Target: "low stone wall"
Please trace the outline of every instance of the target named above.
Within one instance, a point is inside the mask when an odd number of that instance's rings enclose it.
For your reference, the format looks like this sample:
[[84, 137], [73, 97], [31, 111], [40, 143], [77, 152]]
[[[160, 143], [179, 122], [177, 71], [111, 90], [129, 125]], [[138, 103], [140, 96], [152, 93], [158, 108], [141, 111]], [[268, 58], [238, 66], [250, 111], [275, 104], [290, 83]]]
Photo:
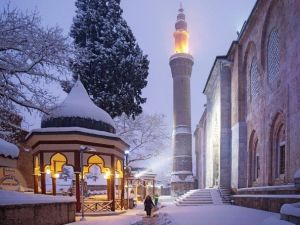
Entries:
[[273, 186], [254, 187], [248, 188], [244, 188], [238, 189], [235, 193], [239, 195], [243, 195], [244, 194], [249, 195], [253, 194], [262, 195], [266, 194], [273, 195], [292, 195], [299, 194], [300, 196], [300, 189], [295, 188], [295, 185], [293, 184], [289, 185]]
[[75, 222], [75, 218], [76, 202], [61, 202], [59, 203], [47, 203], [27, 204], [0, 206], [0, 217], [1, 225], [62, 225], [68, 223]]
[[266, 195], [262, 196], [258, 195], [234, 195], [233, 197], [234, 203], [235, 205], [258, 209], [268, 211], [279, 213], [280, 211], [281, 206], [286, 203], [293, 203], [300, 202], [300, 196], [290, 195], [292, 196], [277, 195], [279, 196], [273, 195]]

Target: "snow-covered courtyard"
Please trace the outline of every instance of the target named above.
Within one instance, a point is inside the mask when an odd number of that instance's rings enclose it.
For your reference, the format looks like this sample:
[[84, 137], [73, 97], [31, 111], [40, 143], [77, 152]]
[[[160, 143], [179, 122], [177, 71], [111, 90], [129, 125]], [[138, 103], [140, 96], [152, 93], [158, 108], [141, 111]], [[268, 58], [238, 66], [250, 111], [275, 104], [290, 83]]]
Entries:
[[138, 225], [142, 224], [153, 225], [280, 225], [291, 224], [284, 221], [279, 220], [280, 215], [278, 213], [274, 213], [242, 207], [231, 205], [218, 205], [196, 206], [179, 207], [172, 203], [163, 203], [163, 207], [157, 212], [156, 212], [154, 217], [150, 218], [145, 218], [145, 213], [141, 204], [136, 209], [130, 210], [123, 214], [116, 216], [90, 217], [89, 216], [85, 222], [70, 223], [73, 225], [96, 225], [100, 224], [111, 225]]

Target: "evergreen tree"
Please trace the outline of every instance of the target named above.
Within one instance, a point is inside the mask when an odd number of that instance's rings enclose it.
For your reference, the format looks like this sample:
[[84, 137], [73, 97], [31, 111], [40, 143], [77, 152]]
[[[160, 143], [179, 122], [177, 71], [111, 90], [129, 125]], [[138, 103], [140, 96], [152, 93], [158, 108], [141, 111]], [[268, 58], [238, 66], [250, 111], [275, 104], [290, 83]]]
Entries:
[[113, 117], [121, 115], [123, 112], [128, 116], [134, 117], [142, 112], [141, 104], [145, 103], [146, 99], [141, 96], [142, 90], [147, 84], [148, 69], [149, 63], [147, 56], [143, 54], [136, 41], [130, 28], [122, 17], [122, 10], [120, 7], [120, 0], [77, 0], [75, 4], [77, 8], [71, 29], [70, 36], [74, 39], [75, 51], [75, 56], [71, 64], [74, 81], [79, 76], [84, 85], [95, 104], [108, 112]]

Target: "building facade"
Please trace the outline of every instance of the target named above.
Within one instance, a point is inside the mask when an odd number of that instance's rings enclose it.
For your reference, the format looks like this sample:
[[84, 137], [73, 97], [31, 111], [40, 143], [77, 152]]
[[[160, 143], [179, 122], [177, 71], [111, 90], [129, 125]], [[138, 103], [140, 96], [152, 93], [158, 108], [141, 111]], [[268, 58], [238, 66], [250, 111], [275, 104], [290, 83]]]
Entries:
[[300, 167], [300, 73], [300, 17], [300, 0], [262, 0], [257, 1], [237, 40], [233, 41], [226, 56], [217, 56], [204, 89], [207, 100], [206, 108], [194, 134], [196, 144], [197, 166], [199, 186], [204, 187], [221, 186], [230, 188], [236, 192], [248, 190], [260, 190], [256, 187], [275, 187], [279, 186], [278, 190], [288, 187], [289, 193], [298, 192], [294, 188], [294, 175]]
[[176, 31], [174, 32], [175, 44], [175, 53], [171, 56], [169, 61], [173, 79], [173, 113], [174, 117], [173, 130], [173, 170], [171, 180], [171, 196], [177, 196], [183, 194], [194, 187], [194, 181], [192, 171], [192, 141], [191, 124], [190, 79], [192, 71], [193, 61], [193, 57], [188, 52], [188, 45], [189, 35], [187, 31], [187, 25], [182, 7], [180, 7], [175, 26]]

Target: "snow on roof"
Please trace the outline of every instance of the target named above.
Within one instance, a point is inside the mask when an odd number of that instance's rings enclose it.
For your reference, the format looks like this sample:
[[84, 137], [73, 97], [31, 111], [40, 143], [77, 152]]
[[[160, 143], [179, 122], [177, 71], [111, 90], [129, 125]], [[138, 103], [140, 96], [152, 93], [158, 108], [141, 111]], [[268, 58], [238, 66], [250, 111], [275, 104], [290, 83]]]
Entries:
[[277, 189], [283, 190], [283, 189], [285, 190], [294, 189], [294, 184], [284, 184], [286, 185], [282, 185], [266, 186], [251, 187], [245, 188], [239, 188], [238, 191], [257, 190], [279, 190]]
[[75, 197], [63, 196], [42, 195], [40, 194], [37, 195], [32, 193], [28, 193], [18, 192], [12, 191], [0, 190], [0, 206], [14, 205], [29, 204], [49, 203], [70, 202], [76, 202], [76, 201]]
[[286, 215], [294, 216], [296, 217], [300, 217], [300, 203], [298, 202], [299, 203], [288, 204], [284, 204], [281, 208], [280, 213]]
[[97, 121], [101, 121], [110, 125], [115, 128], [115, 124], [113, 120], [109, 114], [94, 104], [80, 80], [78, 79], [70, 92], [64, 101], [59, 105], [55, 107], [50, 111], [50, 115], [43, 116], [43, 120], [46, 120], [50, 118], [69, 117], [78, 117], [92, 119]]
[[175, 59], [180, 58], [185, 58], [190, 60], [193, 61], [193, 59], [192, 55], [191, 55], [187, 53], [177, 53], [173, 55], [172, 55], [169, 60], [170, 62]]
[[256, 194], [253, 194], [249, 195], [234, 195], [231, 197], [236, 198], [267, 198], [284, 199], [300, 199], [300, 195], [294, 194], [293, 195], [291, 194], [278, 195], [276, 194], [273, 195], [269, 194], [264, 194], [260, 195]]
[[100, 131], [86, 128], [78, 127], [49, 127], [45, 128], [34, 129], [27, 135], [26, 139], [33, 133], [50, 133], [69, 132], [79, 132], [91, 134], [102, 136], [112, 137], [115, 138], [119, 138], [121, 139], [118, 135], [104, 131]]
[[5, 157], [17, 158], [19, 155], [19, 148], [15, 145], [4, 140], [0, 138], [0, 155], [3, 155]]
[[300, 177], [300, 169], [298, 169], [295, 174], [294, 177], [294, 179], [299, 179]]

